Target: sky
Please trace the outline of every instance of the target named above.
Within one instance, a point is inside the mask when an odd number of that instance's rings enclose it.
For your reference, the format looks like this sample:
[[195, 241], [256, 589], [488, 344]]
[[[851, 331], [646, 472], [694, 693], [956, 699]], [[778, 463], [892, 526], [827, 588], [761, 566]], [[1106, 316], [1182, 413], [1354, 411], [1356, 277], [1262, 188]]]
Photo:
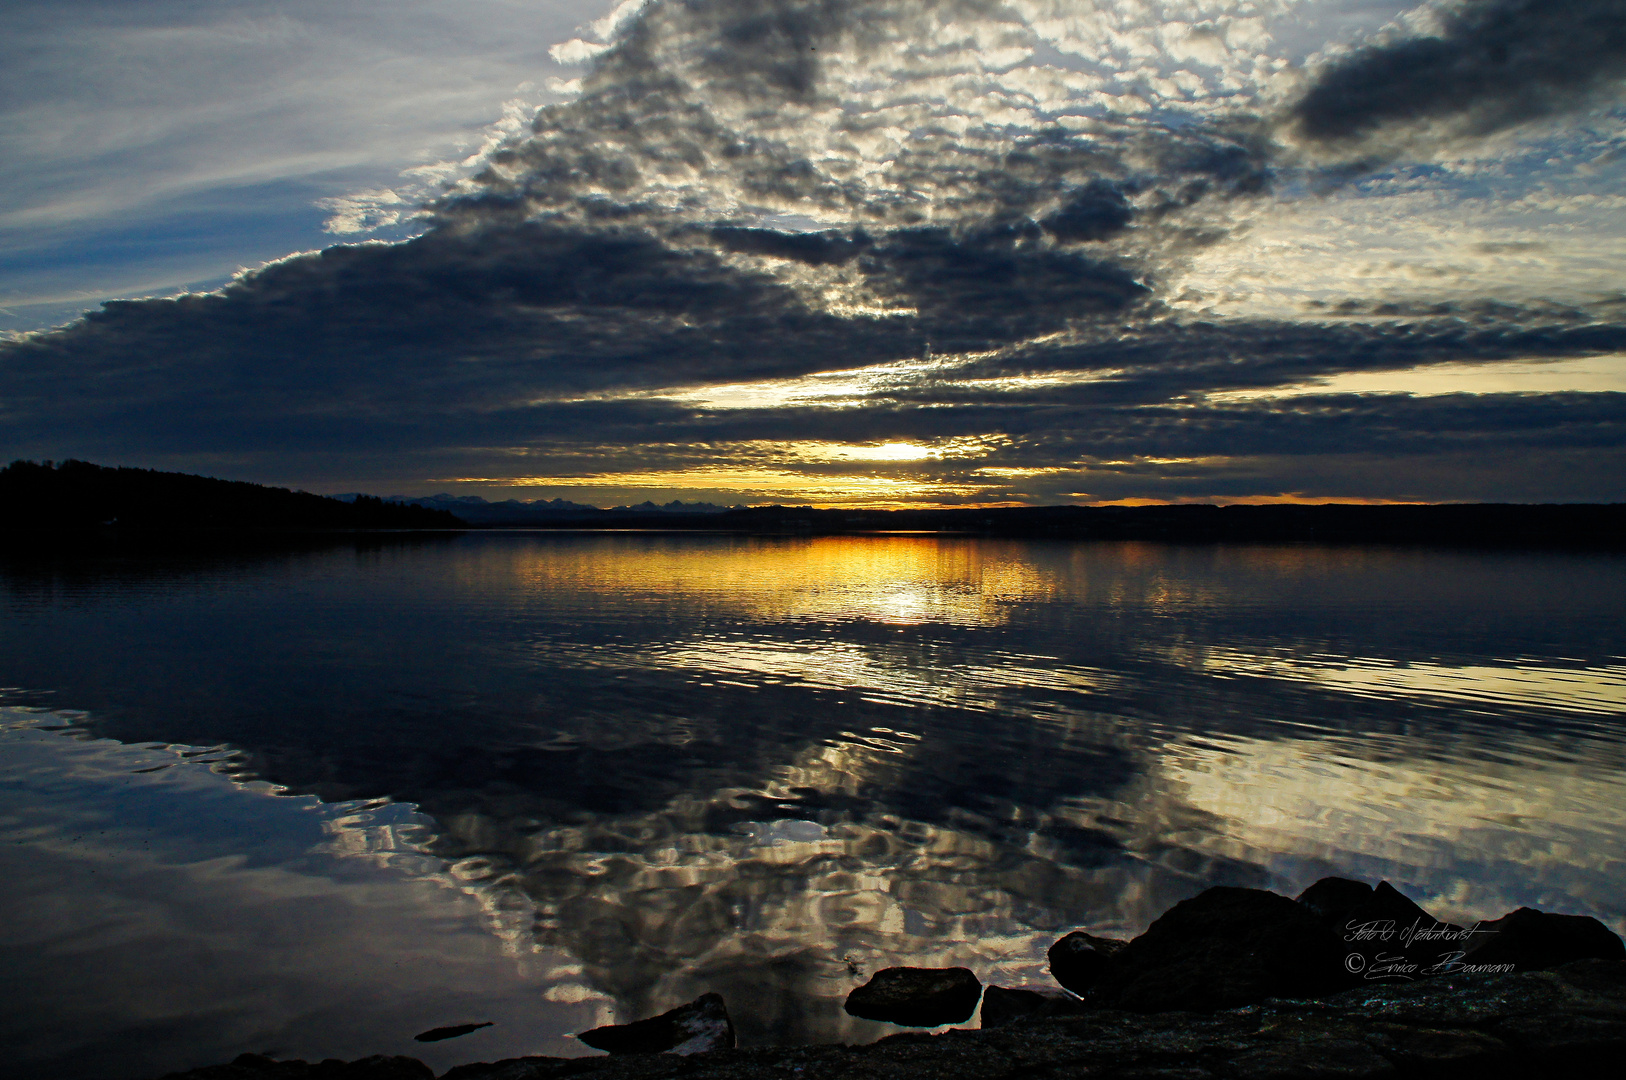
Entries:
[[328, 492], [573, 500], [894, 506], [1222, 501], [1626, 502], [1626, 0], [651, 0], [10, 0], [0, 23], [0, 456], [172, 469]]

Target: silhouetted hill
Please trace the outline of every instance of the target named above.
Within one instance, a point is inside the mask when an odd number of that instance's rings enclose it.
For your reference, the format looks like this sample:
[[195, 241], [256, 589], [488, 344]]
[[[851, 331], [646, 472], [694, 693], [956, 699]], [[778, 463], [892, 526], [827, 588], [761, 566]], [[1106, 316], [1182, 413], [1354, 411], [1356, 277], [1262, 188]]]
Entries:
[[0, 471], [0, 529], [113, 527], [124, 528], [287, 529], [427, 529], [463, 527], [464, 522], [446, 510], [391, 504], [366, 496], [347, 502], [303, 492], [185, 474], [133, 468], [110, 468], [70, 459], [59, 464], [16, 461]]

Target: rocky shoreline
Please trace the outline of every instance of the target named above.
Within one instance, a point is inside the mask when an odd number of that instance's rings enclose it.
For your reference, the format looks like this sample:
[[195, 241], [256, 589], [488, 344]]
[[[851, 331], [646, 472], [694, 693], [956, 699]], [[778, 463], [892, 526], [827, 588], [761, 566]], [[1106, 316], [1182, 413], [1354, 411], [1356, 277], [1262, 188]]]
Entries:
[[[1497, 921], [1464, 928], [1440, 922], [1389, 886], [1325, 878], [1296, 899], [1253, 889], [1214, 888], [1176, 906], [1128, 943], [1075, 931], [1050, 949], [1051, 971], [1065, 989], [982, 987], [967, 969], [886, 969], [851, 994], [848, 1012], [920, 1026], [965, 1022], [980, 1005], [982, 1030], [901, 1033], [864, 1046], [737, 1048], [723, 1000], [713, 993], [659, 1017], [582, 1033], [582, 1042], [612, 1051], [606, 1058], [529, 1057], [454, 1067], [439, 1080], [739, 1080], [782, 1077], [786, 1080], [1003, 1080], [1086, 1077], [1096, 1080], [1286, 1080], [1296, 1078], [1584, 1076], [1611, 1073], [1626, 1053], [1626, 945], [1594, 919], [1521, 909]], [[174, 1074], [164, 1080], [435, 1080], [431, 1069], [411, 1057], [382, 1057], [313, 1063], [244, 1055], [232, 1063]]]

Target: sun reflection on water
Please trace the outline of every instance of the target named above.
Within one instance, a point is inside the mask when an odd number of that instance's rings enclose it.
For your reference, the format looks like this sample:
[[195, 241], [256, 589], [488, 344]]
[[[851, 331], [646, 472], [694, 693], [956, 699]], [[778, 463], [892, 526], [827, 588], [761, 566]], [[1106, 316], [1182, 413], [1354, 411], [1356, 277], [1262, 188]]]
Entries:
[[932, 537], [831, 537], [806, 540], [749, 540], [700, 546], [635, 541], [609, 551], [569, 549], [514, 553], [516, 565], [496, 570], [535, 590], [590, 589], [616, 595], [683, 596], [699, 604], [730, 606], [756, 618], [839, 618], [912, 624], [926, 622], [971, 625], [999, 625], [1007, 604], [1038, 600], [1054, 591], [1057, 581], [1022, 561], [1017, 547], [1002, 552], [997, 545], [945, 547]]

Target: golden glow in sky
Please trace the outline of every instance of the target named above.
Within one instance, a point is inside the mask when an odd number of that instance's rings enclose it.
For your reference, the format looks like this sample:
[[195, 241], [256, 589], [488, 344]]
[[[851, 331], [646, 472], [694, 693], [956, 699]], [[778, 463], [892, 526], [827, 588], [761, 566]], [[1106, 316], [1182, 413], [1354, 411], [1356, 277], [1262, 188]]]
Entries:
[[1215, 392], [1208, 395], [1208, 401], [1237, 401], [1323, 394], [1355, 394], [1398, 393], [1412, 395], [1587, 392], [1626, 392], [1626, 355], [1616, 354], [1552, 361], [1522, 360], [1476, 364], [1448, 363], [1390, 371], [1351, 372], [1268, 389]]

